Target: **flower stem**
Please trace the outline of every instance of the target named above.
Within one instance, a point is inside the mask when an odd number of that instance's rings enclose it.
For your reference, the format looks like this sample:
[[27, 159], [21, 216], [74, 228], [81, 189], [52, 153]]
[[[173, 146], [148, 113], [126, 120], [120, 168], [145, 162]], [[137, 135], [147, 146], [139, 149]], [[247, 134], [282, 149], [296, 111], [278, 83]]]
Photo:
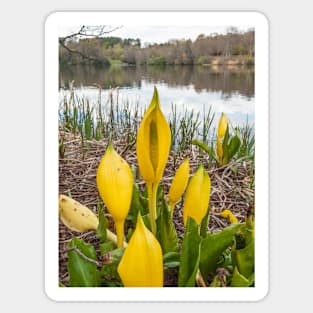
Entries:
[[116, 220], [116, 224], [117, 240], [117, 244], [118, 248], [123, 247], [124, 228], [124, 220], [118, 220], [117, 222]]
[[175, 203], [174, 203], [170, 201], [169, 200], [169, 205], [171, 213], [171, 216], [173, 216], [174, 209], [175, 207]]
[[[117, 237], [114, 233], [107, 229], [107, 239], [112, 242], [116, 244], [117, 246]], [[124, 240], [123, 245], [124, 248], [128, 247], [127, 246], [127, 244]]]
[[158, 185], [153, 183], [149, 183], [147, 184], [148, 196], [148, 200], [149, 212], [150, 218], [151, 230], [154, 235], [156, 235], [156, 203], [157, 189]]

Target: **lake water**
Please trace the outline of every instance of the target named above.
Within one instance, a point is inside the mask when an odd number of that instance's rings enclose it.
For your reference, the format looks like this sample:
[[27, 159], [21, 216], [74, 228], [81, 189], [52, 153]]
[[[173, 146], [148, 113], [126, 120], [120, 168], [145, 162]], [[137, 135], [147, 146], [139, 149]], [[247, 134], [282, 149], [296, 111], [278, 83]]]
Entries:
[[244, 125], [248, 119], [249, 124], [253, 127], [255, 110], [254, 93], [254, 67], [250, 68], [235, 66], [214, 66], [210, 67], [202, 66], [183, 66], [168, 66], [164, 67], [146, 66], [135, 67], [113, 66], [107, 68], [91, 66], [74, 66], [60, 70], [59, 83], [59, 101], [69, 92], [70, 81], [74, 80], [75, 94], [89, 99], [90, 103], [96, 105], [99, 97], [99, 90], [94, 84], [101, 85], [101, 99], [105, 104], [109, 97], [109, 89], [119, 87], [113, 91], [113, 97], [117, 97], [120, 102], [128, 101], [131, 107], [138, 103], [142, 109], [148, 106], [151, 100], [154, 86], [158, 89], [162, 111], [168, 117], [171, 111], [171, 103], [176, 104], [177, 112], [193, 110], [202, 114], [208, 111], [211, 106], [216, 115], [216, 123], [222, 111], [226, 113], [233, 126]]

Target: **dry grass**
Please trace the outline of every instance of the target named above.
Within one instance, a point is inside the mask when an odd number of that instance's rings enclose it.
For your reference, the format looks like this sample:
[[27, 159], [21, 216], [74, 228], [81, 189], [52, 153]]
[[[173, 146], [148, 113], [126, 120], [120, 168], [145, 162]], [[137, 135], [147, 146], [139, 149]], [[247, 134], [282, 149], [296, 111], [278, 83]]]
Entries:
[[[230, 223], [218, 214], [223, 210], [230, 209], [240, 222], [243, 222], [248, 211], [253, 204], [254, 195], [252, 167], [252, 162], [241, 159], [232, 162], [226, 166], [218, 168], [214, 163], [209, 167], [208, 161], [206, 155], [199, 155], [197, 147], [177, 155], [171, 152], [164, 174], [161, 184], [164, 186], [165, 195], [166, 194], [178, 166], [187, 155], [190, 160], [191, 176], [202, 161], [211, 178], [211, 201], [210, 199], [211, 216], [208, 228], [212, 232], [223, 228]], [[84, 153], [80, 136], [69, 133], [65, 133], [60, 129], [60, 134], [64, 139], [64, 146], [65, 150], [64, 157], [59, 159], [59, 193], [66, 194], [70, 194], [76, 200], [87, 206], [95, 212], [97, 211], [97, 204], [100, 199], [97, 191], [96, 182], [96, 172], [99, 162], [105, 151], [107, 145], [107, 141], [98, 141], [94, 140], [88, 141], [84, 144], [86, 150]], [[68, 285], [68, 274], [66, 266], [67, 260], [67, 245], [71, 238], [75, 236], [83, 239], [87, 242], [94, 243], [99, 254], [99, 244], [94, 232], [89, 232], [84, 234], [72, 232], [60, 223], [59, 226], [59, 279], [64, 285]], [[129, 164], [135, 165], [138, 170], [135, 149], [135, 145], [129, 145], [126, 138], [120, 138], [119, 142], [112, 142], [115, 148]], [[174, 213], [174, 223], [180, 239], [184, 230], [182, 216], [182, 201], [176, 205]], [[110, 226], [114, 232], [114, 226], [109, 214]], [[139, 186], [144, 186], [144, 181], [138, 181]]]

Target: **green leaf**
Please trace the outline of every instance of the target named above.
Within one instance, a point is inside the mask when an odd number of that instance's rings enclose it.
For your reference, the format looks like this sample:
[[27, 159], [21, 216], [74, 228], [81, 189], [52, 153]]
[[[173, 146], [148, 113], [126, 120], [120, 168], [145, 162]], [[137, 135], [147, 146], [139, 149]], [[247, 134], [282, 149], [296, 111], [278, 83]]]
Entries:
[[202, 238], [206, 238], [208, 234], [207, 229], [209, 221], [210, 213], [210, 208], [208, 208], [206, 215], [204, 217], [201, 222], [200, 229], [200, 234]]
[[198, 232], [198, 226], [196, 222], [190, 217], [188, 217], [183, 241], [182, 242], [182, 249], [181, 253], [178, 280], [178, 287], [195, 287], [195, 280], [197, 272], [199, 267], [200, 253], [200, 246], [202, 238], [200, 236]]
[[100, 276], [97, 267], [96, 263], [91, 261], [92, 260], [96, 261], [96, 252], [93, 246], [89, 244], [87, 244], [82, 240], [77, 238], [73, 238], [69, 244], [69, 248], [74, 248], [80, 251], [79, 252], [72, 250], [68, 252], [68, 269], [70, 276], [69, 285], [72, 287], [95, 287], [100, 285]]
[[250, 277], [254, 272], [254, 263], [255, 265], [254, 258], [254, 218], [255, 217], [251, 216], [247, 218], [245, 225], [244, 240], [245, 246], [239, 249], [238, 248], [238, 244], [236, 239], [236, 244], [233, 245], [232, 250], [232, 255], [233, 265], [237, 267], [240, 274], [246, 277]]
[[253, 273], [254, 273], [254, 243], [252, 240], [245, 248], [232, 252], [232, 258], [234, 266], [237, 266], [239, 271], [243, 276], [248, 277]]
[[126, 238], [127, 240], [128, 243], [130, 239], [134, 232], [134, 229], [133, 228], [129, 228], [127, 232]]
[[98, 205], [98, 215], [99, 223], [96, 232], [96, 234], [101, 243], [105, 242], [107, 237], [107, 230], [108, 222], [104, 214], [103, 206], [99, 204]]
[[232, 244], [234, 237], [235, 233], [240, 230], [243, 226], [243, 224], [232, 224], [221, 231], [213, 234], [208, 234], [206, 238], [202, 240], [201, 246], [200, 261], [200, 270], [205, 280], [208, 277], [209, 273], [214, 271], [216, 269], [219, 259], [220, 255]]
[[132, 200], [131, 204], [127, 218], [132, 221], [133, 224], [136, 225], [137, 218], [138, 214], [139, 211], [141, 215], [141, 216], [146, 215], [149, 211], [147, 206], [148, 204], [147, 202], [140, 193], [140, 191], [137, 184], [135, 182], [133, 188]]
[[252, 285], [254, 281], [254, 275], [253, 275], [248, 279], [239, 273], [237, 267], [235, 267], [232, 278], [230, 286], [233, 287], [248, 287]]
[[104, 256], [106, 261], [105, 262], [101, 269], [101, 276], [105, 278], [106, 279], [111, 279], [109, 280], [115, 279], [120, 280], [117, 270], [118, 265], [123, 255], [125, 248], [117, 248], [117, 249], [107, 252]]
[[132, 221], [133, 224], [136, 225], [137, 215], [138, 217], [138, 212], [139, 210], [142, 216], [144, 213], [144, 209], [142, 205], [142, 203], [140, 199], [140, 192], [138, 187], [136, 183], [133, 184], [133, 188], [132, 199], [131, 204], [128, 216], [127, 218]]
[[180, 263], [180, 254], [177, 252], [169, 252], [163, 255], [163, 266], [169, 268], [178, 267]]
[[209, 154], [214, 160], [218, 161], [214, 150], [203, 142], [199, 140], [194, 140], [193, 139], [192, 144], [197, 146], [199, 147]]
[[110, 241], [102, 243], [100, 245], [100, 251], [101, 255], [102, 255], [110, 251], [115, 249], [116, 247], [115, 243], [114, 243]]
[[239, 150], [241, 143], [240, 138], [237, 136], [233, 136], [235, 137], [232, 137], [229, 144], [227, 148], [228, 152], [227, 158], [228, 156], [227, 164], [230, 161], [237, 152]]
[[246, 243], [247, 245], [251, 243], [250, 242], [254, 241], [254, 217], [255, 216], [251, 215], [247, 218], [246, 222], [245, 235]]
[[170, 208], [168, 206], [166, 202], [163, 197], [162, 202], [160, 208], [160, 213], [158, 218], [157, 219], [157, 238], [160, 242], [162, 249], [164, 255], [168, 252], [173, 252], [177, 251], [178, 247], [178, 242], [176, 230], [173, 222], [171, 216]]

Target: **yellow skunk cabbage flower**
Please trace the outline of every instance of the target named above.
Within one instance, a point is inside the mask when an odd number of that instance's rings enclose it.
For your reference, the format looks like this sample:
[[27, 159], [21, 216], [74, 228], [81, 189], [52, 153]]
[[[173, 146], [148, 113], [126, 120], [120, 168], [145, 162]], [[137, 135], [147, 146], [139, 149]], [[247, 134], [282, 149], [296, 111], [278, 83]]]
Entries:
[[154, 183], [158, 184], [162, 177], [169, 153], [171, 141], [171, 133], [169, 125], [160, 108], [159, 98], [157, 90], [155, 87], [152, 100], [142, 120], [138, 131], [136, 148], [137, 150], [137, 157], [141, 175], [147, 183]]
[[103, 157], [100, 162], [97, 173], [96, 180], [99, 193], [103, 201], [107, 207], [115, 222], [118, 241], [118, 247], [122, 247], [123, 243], [124, 229], [124, 222], [128, 214], [130, 207], [132, 198], [133, 186], [133, 178], [131, 170], [127, 163], [114, 149], [110, 142]]
[[136, 228], [122, 257], [117, 269], [120, 277], [125, 287], [163, 287], [163, 260], [161, 247], [158, 241], [152, 233], [147, 228], [144, 223], [140, 214], [138, 214]]
[[160, 108], [159, 98], [158, 93], [156, 88], [154, 88], [154, 92], [152, 100], [146, 112], [145, 113], [138, 130], [136, 148], [138, 163], [141, 175], [146, 182], [147, 186], [149, 201], [149, 208], [151, 227], [154, 234], [156, 233], [156, 227], [155, 223], [156, 217], [156, 195], [158, 186], [163, 174], [169, 154], [171, 142], [171, 131], [166, 119]]
[[226, 209], [227, 210], [223, 210], [220, 214], [220, 216], [224, 218], [228, 218], [231, 224], [237, 224], [238, 222], [238, 221], [237, 217], [233, 215], [233, 214], [230, 210]]
[[187, 186], [190, 170], [189, 162], [189, 158], [187, 157], [181, 164], [176, 172], [169, 190], [169, 202], [171, 209], [172, 213], [174, 208], [176, 202], [180, 199], [184, 192]]
[[222, 114], [219, 121], [218, 127], [218, 131], [217, 135], [219, 139], [222, 139], [225, 135], [227, 128], [228, 124], [228, 120], [225, 114], [223, 112]]
[[218, 137], [217, 139], [217, 151], [218, 159], [220, 166], [223, 162], [223, 149], [222, 142]]
[[192, 217], [197, 223], [199, 225], [206, 214], [207, 213], [210, 197], [211, 182], [209, 176], [205, 170], [201, 163], [194, 175], [190, 180], [187, 189], [185, 197], [183, 215], [184, 223], [186, 226], [188, 216]]
[[228, 125], [228, 120], [225, 114], [223, 112], [222, 114], [219, 121], [217, 132], [217, 144], [216, 148], [219, 164], [222, 165], [223, 163], [223, 154], [224, 156], [223, 149], [223, 145], [222, 140], [224, 137], [226, 133]]

